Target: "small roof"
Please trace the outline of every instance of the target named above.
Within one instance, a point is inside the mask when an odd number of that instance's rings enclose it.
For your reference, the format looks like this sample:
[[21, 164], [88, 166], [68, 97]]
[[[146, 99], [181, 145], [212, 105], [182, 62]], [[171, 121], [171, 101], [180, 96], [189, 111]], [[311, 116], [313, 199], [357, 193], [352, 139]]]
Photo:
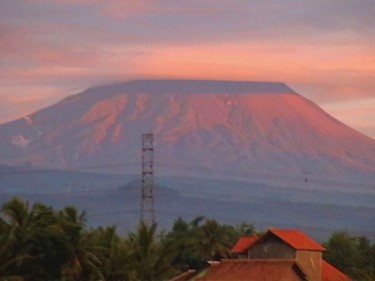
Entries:
[[244, 237], [240, 238], [233, 248], [232, 247], [231, 253], [236, 254], [240, 254], [245, 252], [259, 239], [256, 237]]
[[352, 279], [351, 279], [339, 270], [327, 262], [323, 260], [322, 263], [322, 281], [352, 281]]
[[307, 276], [294, 260], [280, 260], [223, 260], [220, 264], [210, 268], [207, 273], [202, 277], [194, 280], [199, 281], [258, 281], [260, 277], [264, 280], [271, 281], [281, 281], [279, 280], [297, 281], [306, 280]]
[[302, 232], [297, 230], [285, 230], [271, 229], [267, 232], [265, 236], [267, 236], [267, 234], [271, 233], [279, 238], [296, 250], [322, 251], [325, 251], [325, 248]]

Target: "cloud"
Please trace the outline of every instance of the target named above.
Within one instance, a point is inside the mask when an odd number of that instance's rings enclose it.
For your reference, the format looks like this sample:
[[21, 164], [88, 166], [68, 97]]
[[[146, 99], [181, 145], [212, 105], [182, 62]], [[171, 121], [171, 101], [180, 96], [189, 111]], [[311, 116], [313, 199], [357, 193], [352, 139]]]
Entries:
[[11, 141], [12, 144], [19, 147], [27, 147], [29, 144], [31, 140], [27, 139], [21, 135], [17, 135], [13, 137]]
[[104, 1], [98, 0], [61, 0], [57, 1], [53, 0], [34, 0], [35, 3], [41, 3], [46, 4], [52, 7], [58, 8], [65, 7], [85, 7], [90, 9], [100, 15], [108, 17], [115, 19], [125, 19], [129, 17], [147, 14], [158, 10], [158, 5], [154, 1], [146, 0], [128, 1], [108, 0]]
[[339, 32], [361, 35], [374, 42], [375, 35], [373, 14], [375, 13], [375, 3], [371, 0], [365, 0], [359, 3], [348, 0], [319, 1], [296, 1], [292, 0], [278, 1], [220, 1], [219, 5], [216, 1], [171, 1], [108, 1], [102, 9], [109, 12], [105, 15], [117, 19], [122, 18], [128, 25], [133, 23], [126, 20], [130, 14], [132, 21], [153, 32], [148, 33], [143, 30], [150, 40], [159, 42], [164, 40], [171, 41], [178, 40], [185, 43], [214, 41], [219, 42], [234, 40], [238, 41], [256, 39], [281, 39], [288, 40], [292, 38], [306, 39], [320, 37], [323, 33], [332, 36]]
[[30, 114], [35, 111], [48, 106], [60, 100], [62, 97], [68, 93], [74, 93], [74, 89], [68, 87], [59, 89], [54, 86], [50, 87], [38, 84], [34, 85], [24, 84], [20, 85], [6, 86], [0, 84], [1, 89], [0, 96], [0, 123], [4, 123], [8, 121], [14, 120], [23, 116]]
[[[8, 62], [0, 67], [0, 73], [4, 79], [3, 83], [36, 83], [59, 84], [68, 82], [73, 84], [106, 81], [106, 79], [126, 79], [133, 76], [194, 78], [249, 80], [280, 80], [291, 84], [316, 85], [323, 85], [327, 87], [352, 87], [368, 88], [374, 86], [375, 61], [373, 56], [374, 50], [363, 42], [355, 42], [351, 44], [340, 44], [341, 38], [323, 38], [321, 42], [313, 40], [252, 40], [236, 42], [207, 42], [184, 45], [179, 42], [146, 44], [124, 40], [95, 41], [92, 35], [91, 40], [75, 42], [75, 38], [85, 34], [88, 28], [55, 25], [21, 26], [8, 26], [8, 33], [0, 38], [0, 42], [5, 41], [13, 35], [12, 47], [8, 48], [11, 53], [0, 58]], [[354, 91], [342, 91], [341, 95], [351, 95]], [[56, 40], [51, 40], [51, 35], [57, 36]], [[69, 34], [69, 41], [64, 34]], [[40, 32], [47, 35], [39, 36]], [[104, 33], [98, 30], [96, 34]], [[27, 52], [24, 46], [27, 42]], [[60, 41], [60, 37], [66, 40]]]
[[150, 72], [157, 72], [162, 76], [195, 77], [215, 78], [242, 79], [267, 79], [286, 81], [290, 83], [320, 83], [324, 84], [343, 85], [357, 81], [365, 85], [373, 84], [375, 64], [372, 59], [372, 53], [354, 45], [350, 47], [323, 46], [317, 50], [314, 46], [299, 46], [290, 42], [280, 42], [276, 45], [266, 41], [242, 43], [207, 44], [184, 46], [155, 46], [148, 49], [152, 54], [151, 59], [145, 62], [143, 69]]
[[357, 101], [349, 101], [331, 103], [324, 105], [323, 104], [323, 108], [329, 112], [337, 118], [348, 125], [362, 132], [375, 139], [375, 125], [373, 120], [375, 120], [375, 98], [371, 97], [373, 98], [368, 98]]
[[[51, 25], [54, 30], [47, 33], [56, 41], [58, 37], [69, 38], [73, 44], [84, 38], [80, 42], [97, 40], [102, 43], [103, 39], [120, 41], [123, 37], [123, 42], [150, 44], [170, 43], [191, 44], [213, 42], [235, 42], [270, 39], [275, 40], [320, 40], [321, 36], [325, 34], [331, 37], [340, 32], [356, 40], [370, 40], [375, 41], [375, 33], [372, 16], [375, 12], [373, 4], [368, 0], [359, 3], [347, 0], [339, 1], [294, 1], [290, 0], [282, 1], [221, 1], [219, 5], [216, 1], [151, 1], [147, 0], [133, 1], [65, 0], [61, 1], [47, 0], [35, 0], [22, 5], [15, 0], [13, 4], [5, 5], [5, 11], [0, 13], [5, 19], [12, 17], [22, 17], [20, 21], [32, 25], [37, 24], [46, 26]], [[90, 36], [100, 30], [100, 35]]]

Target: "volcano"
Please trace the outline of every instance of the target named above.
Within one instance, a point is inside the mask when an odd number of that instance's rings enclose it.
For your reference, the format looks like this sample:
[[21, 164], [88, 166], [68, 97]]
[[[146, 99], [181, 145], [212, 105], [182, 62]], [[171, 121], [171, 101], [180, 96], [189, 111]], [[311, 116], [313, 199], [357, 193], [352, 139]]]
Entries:
[[45, 168], [66, 169], [92, 166], [129, 165], [141, 162], [141, 134], [154, 133], [155, 169], [162, 175], [190, 174], [207, 177], [219, 177], [225, 175], [233, 177], [279, 181], [289, 185], [288, 179], [299, 179], [312, 182], [323, 182], [364, 183], [361, 187], [373, 191], [375, 178], [375, 140], [365, 136], [345, 125], [325, 112], [315, 104], [298, 94], [283, 83], [214, 81], [164, 80], [139, 80], [90, 88], [83, 92], [66, 98], [54, 105], [14, 121], [0, 125], [0, 163], [8, 165], [28, 165]]
[[170, 226], [178, 216], [188, 220], [203, 215], [231, 224], [249, 222], [262, 229], [269, 227], [302, 229], [319, 239], [327, 239], [332, 232], [343, 229], [375, 239], [373, 214], [375, 210], [375, 141], [348, 127], [325, 112], [315, 104], [281, 83], [214, 81], [140, 80], [91, 88], [81, 93], [70, 96], [54, 105], [14, 121], [0, 125], [0, 204], [16, 195], [34, 202], [43, 202], [59, 208], [72, 204], [86, 210], [92, 225], [115, 225], [123, 230], [136, 229], [140, 203], [140, 180], [142, 156], [142, 135], [149, 132], [154, 135], [153, 149], [156, 209], [159, 226]]

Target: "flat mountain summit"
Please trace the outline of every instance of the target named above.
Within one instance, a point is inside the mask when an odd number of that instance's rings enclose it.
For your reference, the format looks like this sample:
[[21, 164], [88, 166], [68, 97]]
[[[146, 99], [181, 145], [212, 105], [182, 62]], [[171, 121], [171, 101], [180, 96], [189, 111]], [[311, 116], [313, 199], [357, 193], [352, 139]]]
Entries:
[[155, 165], [156, 171], [166, 175], [184, 175], [189, 173], [195, 176], [218, 177], [225, 174], [244, 179], [248, 177], [270, 178], [279, 176], [286, 185], [286, 178], [326, 182], [363, 183], [367, 190], [374, 191], [375, 173], [375, 140], [365, 136], [345, 125], [325, 112], [314, 103], [298, 94], [283, 83], [253, 82], [176, 80], [139, 80], [90, 88], [78, 94], [70, 96], [49, 107], [14, 121], [0, 125], [0, 164], [11, 165], [30, 165], [38, 167], [62, 169], [90, 166], [141, 163], [141, 134], [154, 133]]

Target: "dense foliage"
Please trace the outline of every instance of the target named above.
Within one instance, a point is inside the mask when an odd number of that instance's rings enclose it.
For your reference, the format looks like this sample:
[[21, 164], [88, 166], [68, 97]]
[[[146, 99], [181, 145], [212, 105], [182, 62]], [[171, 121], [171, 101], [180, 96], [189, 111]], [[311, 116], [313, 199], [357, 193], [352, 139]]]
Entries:
[[375, 244], [371, 245], [369, 240], [365, 236], [355, 237], [351, 236], [350, 234], [344, 231], [345, 232], [338, 232], [333, 234], [327, 243], [324, 245], [327, 250], [324, 255], [325, 260], [336, 266], [337, 268], [351, 276], [354, 280], [371, 281], [375, 281]]
[[[96, 280], [119, 281], [165, 280], [167, 278], [190, 268], [199, 268], [205, 266], [207, 260], [216, 260], [230, 256], [230, 250], [240, 236], [253, 236], [257, 234], [252, 224], [243, 224], [235, 227], [200, 217], [188, 222], [180, 218], [176, 220], [171, 230], [163, 233], [157, 231], [156, 225], [149, 226], [141, 224], [136, 232], [122, 237], [117, 234], [115, 227], [88, 229], [85, 223], [85, 214], [70, 206], [57, 211], [40, 203], [30, 206], [28, 202], [15, 198], [2, 206], [0, 220], [0, 281], [11, 280], [40, 281], [44, 280], [69, 281], [86, 281]], [[331, 263], [360, 280], [374, 280], [375, 247], [365, 237], [355, 238], [346, 233], [335, 233], [326, 245], [327, 249], [326, 257]]]

